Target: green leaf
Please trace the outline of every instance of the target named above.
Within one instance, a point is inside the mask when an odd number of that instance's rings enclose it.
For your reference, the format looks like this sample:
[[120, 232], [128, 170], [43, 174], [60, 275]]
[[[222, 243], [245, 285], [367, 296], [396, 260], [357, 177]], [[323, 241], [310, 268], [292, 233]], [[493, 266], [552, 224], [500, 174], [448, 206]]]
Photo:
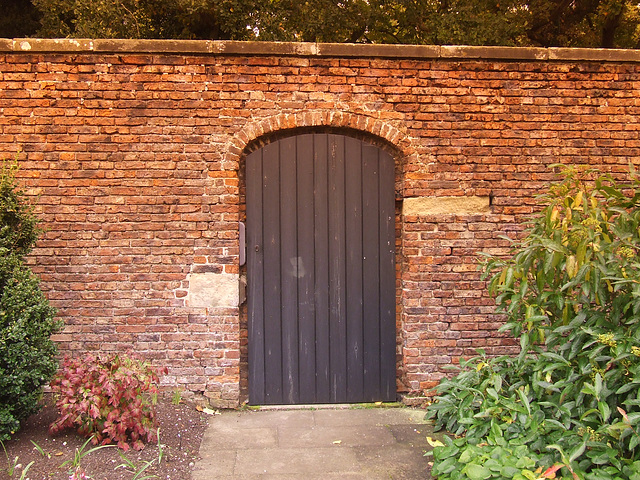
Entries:
[[494, 375], [493, 378], [493, 385], [496, 392], [498, 392], [502, 389], [503, 379], [501, 375]]
[[602, 377], [600, 373], [596, 373], [595, 377], [594, 388], [595, 397], [599, 400], [601, 397], [602, 392], [603, 388], [603, 381]]
[[627, 412], [627, 417], [626, 417], [631, 425], [636, 425], [639, 421], [640, 423], [640, 412]]
[[597, 396], [596, 391], [593, 385], [589, 384], [590, 383], [585, 383], [582, 388], [581, 392], [590, 395], [598, 397]]
[[513, 283], [514, 271], [512, 267], [507, 268], [507, 269], [505, 273], [505, 277], [503, 282], [501, 282], [503, 287], [507, 288], [511, 287], [512, 283]]
[[498, 439], [503, 437], [503, 434], [501, 429], [498, 423], [495, 419], [491, 419], [491, 426], [490, 430], [491, 432], [492, 438], [495, 442]]
[[434, 462], [433, 471], [434, 475], [445, 475], [449, 473], [459, 467], [459, 464], [455, 458], [450, 457], [438, 462]]
[[488, 395], [495, 400], [498, 400], [499, 398], [498, 394], [494, 388], [489, 387], [489, 388], [486, 389], [487, 396]]
[[504, 460], [498, 456], [499, 460], [492, 458], [488, 459], [484, 464], [484, 467], [487, 468], [493, 472], [497, 472], [497, 473], [501, 472], [501, 471], [503, 467], [503, 462]]
[[580, 445], [570, 454], [569, 459], [569, 463], [570, 463], [574, 461], [583, 454], [586, 448], [586, 441]]
[[549, 359], [554, 360], [563, 364], [567, 366], [571, 366], [571, 363], [561, 355], [557, 354], [558, 353], [550, 352], [547, 351], [542, 353], [542, 356]]
[[517, 468], [512, 466], [506, 465], [500, 471], [500, 473], [503, 477], [508, 478], [512, 478], [516, 475], [520, 473], [520, 469]]
[[537, 474], [529, 470], [524, 469], [524, 470], [521, 471], [521, 475], [527, 480], [538, 480], [539, 478]]
[[461, 463], [465, 463], [465, 464], [470, 462], [476, 457], [477, 453], [478, 452], [473, 452], [471, 448], [466, 448], [461, 454], [457, 460]]
[[491, 478], [492, 474], [491, 470], [481, 465], [475, 464], [468, 464], [463, 470], [467, 475], [470, 480], [485, 480]]
[[522, 389], [517, 389], [517, 393], [519, 396], [522, 403], [525, 407], [529, 415], [531, 414], [531, 410], [529, 401], [527, 397], [527, 396]]
[[598, 408], [602, 416], [602, 418], [603, 422], [607, 422], [610, 418], [611, 412], [610, 408], [607, 403], [601, 401], [599, 402], [598, 403]]

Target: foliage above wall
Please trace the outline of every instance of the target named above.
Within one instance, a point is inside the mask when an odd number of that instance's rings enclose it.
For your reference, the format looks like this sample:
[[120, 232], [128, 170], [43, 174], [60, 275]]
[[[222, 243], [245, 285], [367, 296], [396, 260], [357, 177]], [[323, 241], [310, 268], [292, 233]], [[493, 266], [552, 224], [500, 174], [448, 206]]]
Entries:
[[[12, 0], [5, 21], [0, 21], [0, 37], [12, 37], [18, 34], [52, 37], [101, 38], [173, 38], [378, 43], [599, 47], [637, 48], [639, 44], [640, 6], [632, 0], [593, 0], [583, 1], [549, 0], [349, 0], [345, 1], [245, 0], [31, 0]], [[35, 18], [39, 18], [40, 26], [36, 26]]]

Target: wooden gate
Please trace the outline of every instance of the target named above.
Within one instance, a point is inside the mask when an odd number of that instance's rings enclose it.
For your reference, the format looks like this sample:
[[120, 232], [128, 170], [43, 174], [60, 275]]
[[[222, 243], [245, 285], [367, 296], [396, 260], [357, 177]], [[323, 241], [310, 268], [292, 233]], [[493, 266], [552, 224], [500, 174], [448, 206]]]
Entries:
[[395, 401], [395, 382], [395, 265], [394, 160], [388, 153], [361, 140], [337, 134], [305, 134], [277, 140], [248, 155], [246, 166], [249, 369], [249, 403], [254, 404], [290, 404]]

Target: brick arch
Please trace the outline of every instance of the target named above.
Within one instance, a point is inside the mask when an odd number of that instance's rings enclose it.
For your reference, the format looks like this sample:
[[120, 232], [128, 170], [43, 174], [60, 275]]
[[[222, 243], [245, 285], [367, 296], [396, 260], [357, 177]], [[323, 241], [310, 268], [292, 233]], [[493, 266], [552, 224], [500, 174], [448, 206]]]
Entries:
[[259, 121], [249, 123], [236, 133], [227, 152], [226, 160], [238, 162], [241, 158], [247, 147], [258, 139], [279, 132], [302, 128], [325, 127], [349, 129], [370, 134], [381, 139], [394, 146], [405, 161], [416, 154], [409, 137], [399, 129], [381, 120], [372, 117], [345, 112], [306, 111], [292, 114], [281, 114], [265, 118]]
[[[404, 169], [407, 164], [416, 163], [418, 154], [414, 146], [414, 139], [399, 129], [382, 120], [367, 116], [344, 112], [305, 111], [293, 114], [281, 114], [248, 122], [234, 135], [225, 157], [225, 163], [234, 164], [243, 172], [242, 161], [249, 152], [277, 138], [307, 131], [334, 129], [358, 137], [368, 137], [374, 144], [387, 150], [396, 158], [395, 181], [396, 201], [404, 197]], [[248, 396], [248, 350], [246, 345], [240, 348], [240, 397], [245, 400]], [[396, 380], [400, 389], [406, 390], [406, 367], [403, 360], [397, 364]], [[397, 282], [396, 290], [397, 306], [397, 315], [403, 316], [402, 299], [404, 295], [401, 282]], [[247, 313], [246, 308], [240, 312], [239, 326], [241, 331], [247, 333]], [[403, 253], [398, 250], [396, 254], [396, 263], [402, 267], [396, 272], [397, 280], [401, 278], [401, 273], [404, 269]], [[401, 214], [396, 203], [396, 240], [400, 239]], [[404, 333], [402, 329], [397, 329], [397, 345], [404, 344]], [[241, 194], [241, 204], [245, 203]], [[240, 173], [242, 183], [244, 174]]]

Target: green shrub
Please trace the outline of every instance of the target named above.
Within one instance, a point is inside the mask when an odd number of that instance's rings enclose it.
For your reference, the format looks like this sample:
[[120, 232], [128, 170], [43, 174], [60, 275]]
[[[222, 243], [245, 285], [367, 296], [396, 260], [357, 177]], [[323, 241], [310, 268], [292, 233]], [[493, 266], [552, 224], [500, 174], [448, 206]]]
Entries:
[[16, 255], [18, 258], [22, 258], [30, 252], [35, 244], [41, 232], [38, 219], [34, 212], [33, 206], [25, 200], [25, 193], [17, 184], [15, 176], [18, 167], [16, 162], [9, 163], [3, 161], [0, 171], [0, 249], [6, 249], [5, 252]]
[[56, 404], [60, 416], [50, 427], [50, 431], [53, 435], [67, 428], [76, 428], [81, 435], [91, 437], [94, 443], [110, 444], [115, 443], [125, 451], [132, 447], [137, 450], [143, 449], [145, 441], [154, 441], [156, 433], [155, 416], [153, 408], [160, 370], [143, 361], [120, 355], [116, 355], [101, 359], [89, 354], [85, 358], [65, 359], [59, 372], [51, 383], [52, 390], [57, 397]]
[[40, 289], [38, 280], [23, 262], [23, 258], [32, 248], [39, 234], [38, 221], [32, 209], [24, 198], [24, 193], [15, 185], [15, 165], [8, 166], [3, 163], [0, 173], [0, 440], [6, 440], [19, 428], [20, 422], [39, 409], [38, 401], [43, 387], [49, 382], [57, 368], [55, 345], [49, 337], [61, 327], [54, 319], [55, 312]]
[[[461, 437], [448, 446], [435, 448], [434, 475], [441, 479], [476, 479], [493, 478], [538, 479], [547, 478], [640, 480], [640, 264], [637, 259], [640, 246], [640, 183], [632, 171], [629, 185], [618, 185], [610, 178], [564, 169], [565, 180], [551, 187], [543, 199], [547, 206], [533, 218], [525, 238], [515, 243], [511, 258], [505, 259], [488, 257], [485, 266], [490, 291], [497, 296], [498, 311], [506, 315], [507, 321], [502, 329], [520, 339], [520, 356], [489, 359], [483, 355], [461, 363], [459, 375], [442, 382], [436, 402], [430, 407], [428, 415], [440, 426]], [[509, 475], [500, 470], [509, 462], [501, 460], [506, 449], [534, 462]]]

